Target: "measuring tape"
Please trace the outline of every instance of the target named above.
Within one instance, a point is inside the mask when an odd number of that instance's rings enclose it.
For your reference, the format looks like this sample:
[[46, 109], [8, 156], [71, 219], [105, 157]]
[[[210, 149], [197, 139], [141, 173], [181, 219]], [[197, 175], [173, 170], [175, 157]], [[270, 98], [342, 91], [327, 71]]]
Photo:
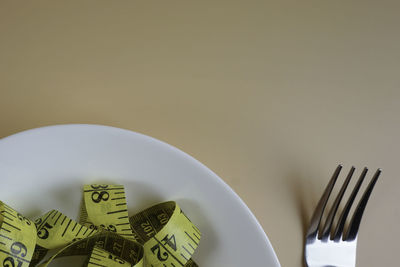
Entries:
[[[112, 232], [102, 230], [98, 233], [94, 235], [84, 239], [76, 241], [64, 248], [60, 250], [54, 255], [43, 263], [38, 266], [41, 267], [46, 267], [50, 265], [53, 260], [61, 257], [83, 255], [90, 255], [86, 261], [88, 266], [121, 266], [118, 264], [128, 263], [129, 266], [140, 267], [144, 267], [143, 248], [138, 242], [126, 239]], [[101, 251], [101, 253], [97, 252]]]
[[99, 226], [109, 231], [117, 233], [127, 239], [133, 240], [135, 239], [130, 226], [125, 194], [123, 185], [84, 185], [84, 193], [83, 202], [81, 206], [81, 210], [80, 223], [84, 225], [95, 226]]
[[28, 267], [34, 252], [36, 240], [36, 231], [35, 224], [29, 219], [23, 216], [1, 201], [0, 204], [0, 264], [5, 267]]
[[137, 238], [136, 240], [143, 245], [147, 261], [154, 263], [163, 263], [159, 266], [197, 266], [193, 261], [189, 261], [200, 241], [201, 234], [197, 227], [189, 220], [180, 208], [175, 202], [171, 201], [153, 206], [135, 215], [130, 218], [131, 227]]
[[[128, 214], [124, 187], [121, 185], [93, 184], [84, 186], [79, 223], [56, 210], [48, 212], [34, 221], [24, 217], [4, 203], [0, 202], [0, 266], [7, 267], [18, 267], [33, 266], [44, 267], [51, 266], [57, 258], [80, 255], [87, 255], [85, 266], [121, 266], [131, 266], [138, 267], [149, 266], [194, 267], [198, 266], [191, 258], [199, 243], [201, 236], [199, 229], [191, 222], [176, 203], [172, 201], [161, 203], [151, 207], [131, 217]], [[42, 262], [49, 250], [53, 252], [53, 256]]]
[[[102, 266], [118, 266], [122, 267], [127, 266], [125, 267], [131, 266], [131, 264], [123, 259], [99, 247], [94, 247], [91, 254], [90, 258], [87, 264], [88, 267], [93, 267], [101, 265]], [[137, 266], [139, 265], [141, 264], [137, 264]]]

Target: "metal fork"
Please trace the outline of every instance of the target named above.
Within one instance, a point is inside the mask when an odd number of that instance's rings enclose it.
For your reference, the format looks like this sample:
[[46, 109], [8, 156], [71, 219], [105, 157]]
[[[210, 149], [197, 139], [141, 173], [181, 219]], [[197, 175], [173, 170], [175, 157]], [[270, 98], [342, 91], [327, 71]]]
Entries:
[[371, 193], [377, 180], [381, 173], [381, 169], [377, 170], [361, 198], [354, 212], [347, 229], [345, 231], [345, 224], [354, 200], [367, 173], [367, 168], [364, 168], [340, 216], [336, 226], [334, 226], [334, 218], [346, 189], [355, 170], [352, 166], [331, 208], [327, 216], [323, 228], [321, 222], [323, 214], [331, 192], [342, 168], [340, 164], [336, 169], [323, 194], [313, 214], [309, 228], [306, 236], [305, 253], [305, 260], [308, 267], [355, 267], [356, 259], [356, 250], [358, 231], [363, 213]]

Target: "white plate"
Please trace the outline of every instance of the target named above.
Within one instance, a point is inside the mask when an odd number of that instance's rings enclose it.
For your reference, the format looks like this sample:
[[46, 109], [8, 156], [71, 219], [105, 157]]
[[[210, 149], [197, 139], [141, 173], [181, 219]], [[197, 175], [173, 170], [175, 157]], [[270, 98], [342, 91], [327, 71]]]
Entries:
[[81, 195], [81, 186], [86, 183], [102, 180], [125, 185], [129, 210], [132, 214], [158, 202], [169, 200], [176, 200], [188, 216], [202, 231], [202, 239], [193, 259], [202, 267], [264, 266], [275, 267], [280, 266], [269, 240], [254, 216], [240, 198], [214, 173], [195, 159], [174, 147], [150, 137], [126, 130], [111, 127], [94, 125], [59, 125], [25, 131], [0, 140], [0, 174], [1, 180], [0, 199], [24, 214], [33, 217], [55, 208], [73, 218], [77, 217]]

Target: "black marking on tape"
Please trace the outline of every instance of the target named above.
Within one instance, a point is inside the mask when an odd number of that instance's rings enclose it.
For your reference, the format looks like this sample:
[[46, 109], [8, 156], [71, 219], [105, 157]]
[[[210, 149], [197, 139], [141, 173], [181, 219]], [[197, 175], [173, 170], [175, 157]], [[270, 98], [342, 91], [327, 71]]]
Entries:
[[0, 234], [0, 237], [7, 238], [5, 239], [11, 240], [13, 239], [9, 237], [4, 235]]
[[122, 206], [127, 204], [125, 203], [119, 203], [114, 206]]
[[83, 227], [83, 226], [82, 224], [76, 235], [77, 237], [78, 235]]
[[93, 192], [97, 191], [96, 192], [100, 191], [104, 191], [117, 190], [124, 190], [124, 188], [103, 188], [99, 189], [96, 189], [84, 190], [84, 192]]
[[122, 209], [124, 210], [119, 210], [108, 212], [106, 213], [109, 214], [113, 214], [123, 212], [127, 212], [127, 209]]
[[121, 224], [116, 224], [116, 226], [126, 225], [130, 225], [130, 223], [119, 223]]
[[192, 228], [201, 236], [201, 233], [199, 229], [193, 225], [192, 224]]
[[3, 221], [3, 223], [10, 226], [19, 231], [21, 231], [21, 229], [5, 221]]
[[191, 245], [193, 244], [188, 243], [188, 244], [193, 250], [194, 252], [195, 250], [195, 248]]
[[124, 219], [129, 217], [127, 216], [121, 216], [123, 217], [118, 217], [118, 219]]
[[[10, 212], [6, 210], [5, 210], [0, 213], [4, 213], [2, 212], [6, 213], [15, 218], [17, 218], [15, 215]], [[4, 216], [4, 215], [3, 214], [3, 216]]]
[[187, 248], [182, 245], [182, 248], [191, 256], [194, 254], [187, 249]]
[[62, 226], [65, 221], [67, 217], [65, 215], [61, 223]]
[[200, 242], [200, 237], [198, 237], [194, 232], [193, 234]]
[[115, 200], [126, 199], [126, 197], [120, 197], [116, 198], [112, 198], [111, 200]]
[[185, 234], [194, 242], [197, 247], [198, 245], [198, 243], [189, 235], [187, 231], [185, 231]]
[[57, 224], [57, 222], [61, 216], [63, 214], [60, 213], [56, 220], [54, 224]]
[[61, 236], [63, 237], [65, 234], [72, 220], [70, 219], [67, 225], [64, 230], [64, 231]]
[[94, 228], [92, 230], [88, 235], [90, 235], [96, 230], [98, 229]]
[[186, 261], [188, 261], [188, 260], [181, 252], [180, 255], [184, 258], [185, 258]]
[[[58, 211], [57, 211], [53, 214], [52, 219], [58, 214]], [[53, 212], [53, 211], [52, 210], [52, 212]]]
[[73, 227], [71, 231], [75, 231], [74, 230], [78, 224], [76, 221], [75, 224]]
[[10, 207], [7, 205], [3, 203], [5, 208], [13, 212], [15, 212], [15, 210], [14, 210]]
[[[1, 215], [8, 220], [13, 221], [13, 219], [8, 217], [3, 214]], [[5, 212], [5, 211], [4, 210], [4, 212]]]
[[183, 263], [179, 261], [180, 260], [176, 258], [175, 255], [172, 254], [159, 240], [154, 236], [153, 238], [166, 250], [169, 254], [170, 255], [182, 266], [184, 266], [184, 265]]

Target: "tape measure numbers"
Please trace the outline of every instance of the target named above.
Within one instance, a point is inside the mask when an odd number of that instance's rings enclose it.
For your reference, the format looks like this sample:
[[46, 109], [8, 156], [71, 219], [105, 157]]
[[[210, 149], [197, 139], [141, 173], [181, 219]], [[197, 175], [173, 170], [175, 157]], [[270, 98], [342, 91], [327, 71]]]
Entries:
[[[87, 266], [100, 264], [96, 266], [110, 266], [106, 264], [112, 259], [113, 264], [117, 263], [121, 264], [126, 262], [130, 264], [129, 266], [140, 267], [144, 267], [143, 251], [143, 247], [137, 242], [123, 238], [117, 234], [107, 231], [100, 231], [99, 233], [84, 239], [76, 241], [59, 251], [45, 262], [39, 265], [39, 267], [49, 267], [53, 260], [61, 257], [83, 255], [88, 255]], [[95, 248], [105, 250], [113, 257], [111, 259], [109, 255], [106, 260], [93, 253]]]
[[29, 219], [23, 216], [7, 205], [0, 201], [0, 265], [7, 267], [28, 267], [34, 252], [36, 240], [36, 231], [35, 224]]
[[[4, 267], [16, 267], [35, 266], [44, 267], [51, 266], [53, 261], [58, 258], [79, 255], [88, 255], [84, 266], [121, 266], [133, 266], [137, 267], [150, 266], [175, 267], [179, 266], [194, 267], [198, 266], [191, 258], [199, 243], [201, 236], [199, 229], [191, 222], [176, 203], [172, 201], [157, 204], [129, 218], [124, 189], [123, 185], [93, 184], [84, 186], [79, 223], [66, 216], [57, 210], [53, 210], [40, 217], [34, 222], [24, 217], [5, 204], [0, 202], [0, 264]], [[37, 265], [50, 250], [57, 252], [41, 264]]]
[[135, 240], [130, 226], [125, 194], [124, 187], [121, 185], [84, 185], [84, 191], [83, 204], [81, 207], [81, 211], [80, 222], [86, 225], [94, 225], [99, 226], [109, 231], [114, 232], [128, 239]]
[[135, 215], [130, 218], [131, 225], [133, 232], [139, 236], [138, 240], [144, 247], [146, 259], [153, 264], [158, 264], [161, 266], [186, 266], [187, 262], [191, 266], [198, 266], [191, 261], [189, 261], [197, 247], [201, 238], [201, 234], [197, 227], [191, 222], [175, 202], [171, 201], [153, 206]]

